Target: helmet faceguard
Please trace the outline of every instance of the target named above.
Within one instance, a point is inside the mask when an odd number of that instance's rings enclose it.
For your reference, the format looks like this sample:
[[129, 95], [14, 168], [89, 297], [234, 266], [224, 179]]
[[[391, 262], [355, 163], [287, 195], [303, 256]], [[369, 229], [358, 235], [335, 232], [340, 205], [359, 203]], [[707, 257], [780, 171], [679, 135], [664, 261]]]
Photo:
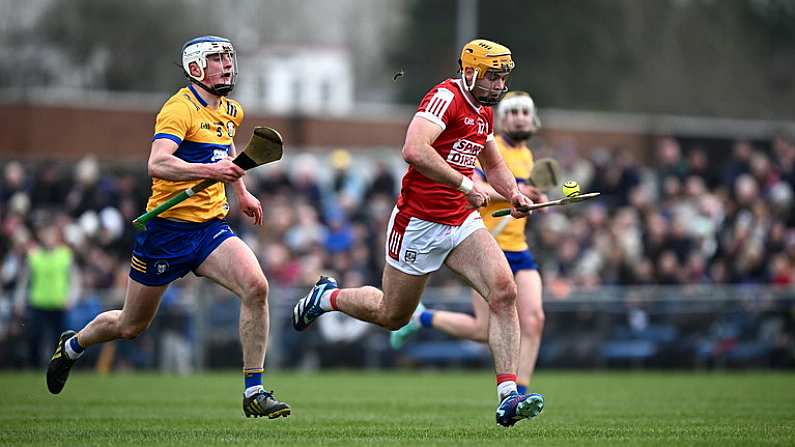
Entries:
[[[488, 70], [483, 77], [479, 78], [473, 75], [473, 82], [471, 87], [468, 87], [473, 96], [482, 104], [488, 106], [492, 106], [498, 104], [509, 90], [508, 86], [510, 82], [510, 71], [506, 71]], [[501, 88], [497, 88], [493, 85], [501, 78], [504, 80]]]
[[[231, 42], [227, 39], [215, 36], [200, 36], [189, 41], [182, 47], [182, 64], [185, 75], [193, 82], [212, 94], [218, 96], [227, 96], [234, 87], [238, 70], [235, 51]], [[208, 57], [218, 55], [231, 59], [231, 69], [228, 70], [222, 67], [220, 73], [207, 73]], [[220, 75], [222, 80], [226, 80], [229, 82], [216, 82], [212, 85], [208, 85], [205, 81], [216, 74]], [[191, 64], [196, 64], [199, 70], [199, 75], [191, 75]]]
[[[541, 127], [541, 123], [537, 113], [534, 101], [527, 92], [521, 91], [512, 91], [505, 95], [504, 99], [500, 102], [496, 109], [496, 121], [501, 128], [500, 130], [508, 136], [511, 140], [518, 141], [529, 140]], [[516, 115], [518, 119], [525, 119], [520, 117], [526, 117], [525, 125], [513, 126], [510, 128], [506, 128], [505, 121], [509, 115]]]
[[[512, 59], [510, 49], [500, 44], [482, 39], [477, 39], [466, 44], [462, 50], [459, 65], [461, 76], [465, 86], [481, 104], [489, 106], [497, 104], [508, 91], [508, 85], [511, 73], [515, 65]], [[502, 88], [495, 88], [493, 84], [502, 78], [504, 82]], [[472, 78], [468, 82], [466, 73], [468, 68], [472, 70]]]

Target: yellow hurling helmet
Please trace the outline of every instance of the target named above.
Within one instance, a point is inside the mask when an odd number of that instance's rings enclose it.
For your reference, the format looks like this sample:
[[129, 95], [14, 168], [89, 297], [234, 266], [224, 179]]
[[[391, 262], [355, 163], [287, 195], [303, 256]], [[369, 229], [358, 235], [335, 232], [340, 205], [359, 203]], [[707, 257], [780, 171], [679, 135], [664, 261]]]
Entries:
[[[463, 48], [459, 60], [459, 65], [464, 83], [468, 90], [473, 91], [476, 85], [477, 81], [485, 78], [488, 72], [495, 72], [503, 74], [511, 72], [515, 65], [511, 55], [511, 50], [500, 44], [484, 39], [477, 39], [467, 43]], [[497, 98], [476, 95], [476, 98], [487, 105], [492, 105], [497, 103], [508, 90], [506, 85], [501, 95]], [[464, 72], [466, 68], [473, 68], [474, 74], [471, 83], [467, 83]]]

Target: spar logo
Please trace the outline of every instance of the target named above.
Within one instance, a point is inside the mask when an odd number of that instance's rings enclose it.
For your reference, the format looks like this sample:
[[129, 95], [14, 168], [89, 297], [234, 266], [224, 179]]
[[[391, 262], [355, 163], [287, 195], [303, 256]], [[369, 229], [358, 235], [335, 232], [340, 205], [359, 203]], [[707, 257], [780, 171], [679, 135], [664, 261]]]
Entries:
[[483, 145], [478, 144], [465, 139], [460, 139], [454, 143], [450, 152], [447, 157], [447, 162], [451, 164], [467, 168], [474, 167], [479, 153], [483, 149]]

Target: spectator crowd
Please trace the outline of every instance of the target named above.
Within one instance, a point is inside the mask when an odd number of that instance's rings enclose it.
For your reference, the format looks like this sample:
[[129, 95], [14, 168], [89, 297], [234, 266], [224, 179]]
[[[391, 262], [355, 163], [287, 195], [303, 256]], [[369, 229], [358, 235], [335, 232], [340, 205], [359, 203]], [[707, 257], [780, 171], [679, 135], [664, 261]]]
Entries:
[[[768, 148], [736, 140], [727, 154], [709, 154], [697, 145], [684, 151], [673, 137], [658, 140], [653, 160], [643, 160], [630, 148], [578, 150], [572, 147], [538, 148], [536, 156], [552, 156], [561, 162], [564, 178], [577, 179], [584, 190], [602, 192], [600, 200], [531, 216], [528, 227], [531, 249], [541, 261], [545, 281], [558, 280], [576, 285], [685, 284], [792, 284], [795, 258], [795, 146], [789, 139], [777, 135]], [[291, 162], [247, 175], [248, 186], [261, 200], [266, 214], [265, 225], [255, 228], [237, 213], [232, 193], [229, 220], [235, 230], [254, 248], [270, 281], [280, 286], [302, 286], [313, 283], [319, 271], [333, 271], [343, 284], [379, 283], [383, 262], [383, 241], [386, 223], [399, 188], [399, 174], [385, 160], [353, 160], [351, 154], [342, 149], [325, 154], [302, 153]], [[90, 156], [74, 164], [4, 162], [0, 197], [0, 281], [5, 296], [13, 294], [26, 253], [38, 243], [37, 232], [48, 225], [59, 229], [64, 241], [75, 252], [83, 289], [106, 288], [124, 284], [135, 230], [128, 222], [144, 210], [150, 187], [144, 165], [105, 166]], [[318, 166], [328, 166], [323, 174]]]
[[677, 139], [663, 138], [657, 142], [653, 159], [643, 163], [631, 149], [591, 150], [586, 158], [578, 158], [572, 150], [561, 148], [549, 154], [560, 160], [568, 177], [579, 179], [587, 191], [600, 191], [603, 195], [597, 203], [570, 207], [563, 213], [549, 213], [533, 216], [530, 226], [531, 248], [540, 259], [546, 284], [554, 290], [566, 291], [569, 286], [627, 285], [750, 284], [792, 285], [795, 278], [795, 208], [792, 203], [795, 184], [795, 147], [790, 140], [778, 135], [767, 150], [746, 141], [733, 142], [730, 153], [709, 153], [697, 145], [684, 151]]
[[[727, 141], [725, 152], [682, 143], [670, 137], [657, 140], [652, 154], [639, 153], [635, 148], [578, 148], [574, 143], [550, 146], [536, 140], [536, 158], [546, 156], [559, 159], [565, 179], [577, 179], [585, 191], [601, 191], [600, 200], [531, 215], [528, 230], [530, 245], [538, 260], [548, 292], [563, 299], [569, 290], [604, 285], [767, 284], [787, 287], [795, 283], [795, 143], [783, 134], [766, 141]], [[379, 285], [384, 262], [384, 241], [386, 224], [399, 189], [400, 154], [361, 156], [340, 149], [327, 153], [301, 153], [272, 166], [257, 169], [246, 176], [247, 186], [262, 201], [266, 223], [256, 228], [237, 212], [234, 195], [230, 194], [230, 224], [255, 251], [271, 284], [277, 287], [304, 287], [315, 282], [320, 273], [333, 273], [346, 288], [366, 284]], [[89, 156], [76, 163], [0, 161], [3, 174], [0, 185], [0, 339], [11, 317], [24, 315], [24, 273], [28, 252], [42, 243], [39, 236], [45, 229], [57, 230], [63, 243], [71, 249], [83, 296], [93, 290], [125, 287], [135, 229], [129, 222], [144, 210], [150, 187], [144, 164], [103, 163]], [[457, 283], [458, 279], [450, 273], [434, 276], [430, 285]]]

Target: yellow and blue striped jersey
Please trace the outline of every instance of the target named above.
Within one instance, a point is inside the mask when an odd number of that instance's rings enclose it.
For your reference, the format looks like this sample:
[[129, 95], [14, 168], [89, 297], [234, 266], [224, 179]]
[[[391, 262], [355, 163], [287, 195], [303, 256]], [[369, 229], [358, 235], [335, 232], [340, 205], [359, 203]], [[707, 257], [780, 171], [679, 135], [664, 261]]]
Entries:
[[[165, 103], [157, 116], [153, 141], [162, 138], [174, 141], [178, 146], [174, 156], [191, 163], [214, 163], [226, 157], [230, 152], [236, 128], [239, 127], [244, 117], [244, 111], [238, 102], [222, 97], [218, 108], [213, 111], [198, 93], [195, 86], [188, 85], [177, 92]], [[160, 215], [160, 217], [192, 222], [203, 222], [215, 218], [223, 218], [228, 211], [224, 184], [219, 182], [174, 206]], [[152, 192], [147, 205], [147, 212], [172, 196], [196, 184], [196, 180], [176, 181], [152, 178]]]
[[[527, 183], [534, 164], [533, 153], [525, 143], [515, 147], [510, 146], [500, 134], [495, 137], [495, 142], [507, 166], [513, 174], [518, 183]], [[528, 219], [514, 219], [507, 215], [507, 218], [512, 219], [496, 237], [497, 242], [503, 251], [522, 251], [528, 249], [525, 233], [525, 226]], [[496, 210], [511, 207], [510, 202], [504, 201], [493, 201], [489, 206], [479, 209], [486, 227], [491, 231], [504, 217], [495, 218], [490, 215]]]

